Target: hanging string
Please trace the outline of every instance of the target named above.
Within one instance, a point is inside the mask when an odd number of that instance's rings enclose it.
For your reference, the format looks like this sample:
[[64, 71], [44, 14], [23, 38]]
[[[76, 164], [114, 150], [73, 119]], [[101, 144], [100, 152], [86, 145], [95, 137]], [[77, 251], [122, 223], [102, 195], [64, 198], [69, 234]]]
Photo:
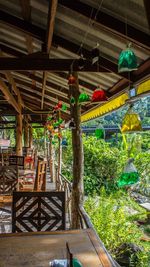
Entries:
[[[95, 15], [93, 19], [92, 19], [94, 8], [92, 8], [90, 15], [90, 17], [88, 21], [87, 31], [85, 33], [79, 48], [77, 52], [77, 56], [82, 50], [82, 48], [86, 40], [92, 25], [93, 25], [96, 19], [98, 14], [100, 11], [104, 0], [101, 0]], [[76, 59], [74, 59], [71, 64], [70, 69], [72, 73], [73, 70], [73, 65]]]

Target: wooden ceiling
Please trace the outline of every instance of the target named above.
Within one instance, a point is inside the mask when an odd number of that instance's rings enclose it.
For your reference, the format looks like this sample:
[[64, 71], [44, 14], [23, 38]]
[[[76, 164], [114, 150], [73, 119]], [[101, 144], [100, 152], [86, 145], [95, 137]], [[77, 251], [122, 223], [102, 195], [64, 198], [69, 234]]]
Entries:
[[[150, 75], [150, 60], [149, 56], [150, 48], [149, 46], [150, 42], [148, 26], [150, 22], [149, 17], [150, 2], [145, 0], [139, 7], [135, 5], [133, 0], [126, 1], [129, 6], [125, 6], [127, 11], [132, 9], [134, 21], [121, 18], [118, 18], [117, 10], [108, 9], [108, 1], [103, 1], [103, 5], [99, 5], [100, 1], [81, 1], [53, 0], [49, 1], [45, 0], [12, 0], [11, 2], [7, 0], [0, 4], [0, 33], [1, 37], [0, 44], [1, 53], [0, 64], [0, 91], [1, 89], [0, 101], [7, 100], [7, 102], [0, 102], [0, 110], [3, 115], [15, 114], [20, 111], [23, 114], [30, 114], [33, 122], [42, 114], [46, 113], [57, 104], [58, 100], [65, 102], [68, 109], [62, 114], [64, 119], [68, 120], [70, 117], [70, 108], [68, 96], [68, 75], [72, 65], [74, 71], [78, 71], [79, 75], [79, 85], [81, 90], [83, 89], [91, 96], [93, 91], [99, 84], [106, 91], [108, 98], [111, 98], [127, 89], [130, 84], [137, 84]], [[125, 73], [118, 74], [118, 69], [117, 62], [120, 51], [125, 48], [128, 41], [132, 41], [134, 49], [138, 59], [139, 67], [137, 71], [134, 71], [129, 75]], [[97, 41], [100, 45], [100, 60], [98, 65], [91, 65], [91, 51]], [[81, 71], [79, 64], [80, 53], [86, 58], [84, 67]], [[82, 105], [82, 113], [86, 112], [92, 107], [87, 105]], [[142, 19], [146, 21], [147, 27], [139, 25]], [[43, 119], [47, 118], [43, 114]], [[136, 18], [137, 13], [139, 17]], [[141, 13], [138, 12], [139, 8]]]

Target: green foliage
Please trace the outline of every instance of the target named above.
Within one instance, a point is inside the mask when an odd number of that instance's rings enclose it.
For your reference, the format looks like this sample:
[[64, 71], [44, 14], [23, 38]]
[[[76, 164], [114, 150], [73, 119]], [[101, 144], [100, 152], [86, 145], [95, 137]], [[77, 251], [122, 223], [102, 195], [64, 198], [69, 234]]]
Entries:
[[[136, 209], [138, 213], [138, 219], [142, 219], [146, 218], [146, 212], [142, 209], [132, 200], [130, 198], [127, 193], [121, 190], [114, 193], [108, 195], [103, 187], [100, 192], [100, 196], [95, 198], [89, 198], [85, 203], [85, 208], [88, 213], [95, 228], [102, 241], [110, 252], [115, 257], [116, 252], [118, 247], [124, 243], [134, 243], [140, 246], [142, 245], [140, 239], [143, 235], [142, 230], [138, 228], [136, 224], [133, 222], [135, 218], [132, 214], [131, 211]], [[148, 257], [148, 248], [145, 248], [145, 252], [139, 253], [139, 265], [133, 265], [136, 267], [142, 266], [143, 267], [147, 267]]]

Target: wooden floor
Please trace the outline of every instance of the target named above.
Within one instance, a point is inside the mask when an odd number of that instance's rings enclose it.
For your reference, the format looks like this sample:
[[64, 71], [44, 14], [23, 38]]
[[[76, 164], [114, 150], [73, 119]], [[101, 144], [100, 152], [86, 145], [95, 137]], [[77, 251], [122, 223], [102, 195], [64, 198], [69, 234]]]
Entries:
[[5, 234], [0, 236], [0, 267], [4, 267], [13, 266], [18, 267], [23, 266], [34, 267], [47, 267], [50, 260], [58, 259], [62, 259], [66, 258], [66, 242], [69, 242], [69, 246], [74, 256], [81, 262], [83, 267], [111, 267], [115, 266], [110, 261], [106, 253], [101, 245], [98, 241], [92, 229], [88, 229], [86, 230], [81, 230], [65, 231], [45, 233], [33, 233]]

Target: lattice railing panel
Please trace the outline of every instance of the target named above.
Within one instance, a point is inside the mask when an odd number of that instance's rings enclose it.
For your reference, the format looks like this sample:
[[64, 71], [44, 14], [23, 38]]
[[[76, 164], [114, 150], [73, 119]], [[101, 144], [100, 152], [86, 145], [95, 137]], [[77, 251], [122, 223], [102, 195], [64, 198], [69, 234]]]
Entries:
[[12, 232], [29, 232], [44, 231], [48, 231], [65, 230], [65, 192], [14, 192], [13, 197], [13, 203], [12, 226]]

